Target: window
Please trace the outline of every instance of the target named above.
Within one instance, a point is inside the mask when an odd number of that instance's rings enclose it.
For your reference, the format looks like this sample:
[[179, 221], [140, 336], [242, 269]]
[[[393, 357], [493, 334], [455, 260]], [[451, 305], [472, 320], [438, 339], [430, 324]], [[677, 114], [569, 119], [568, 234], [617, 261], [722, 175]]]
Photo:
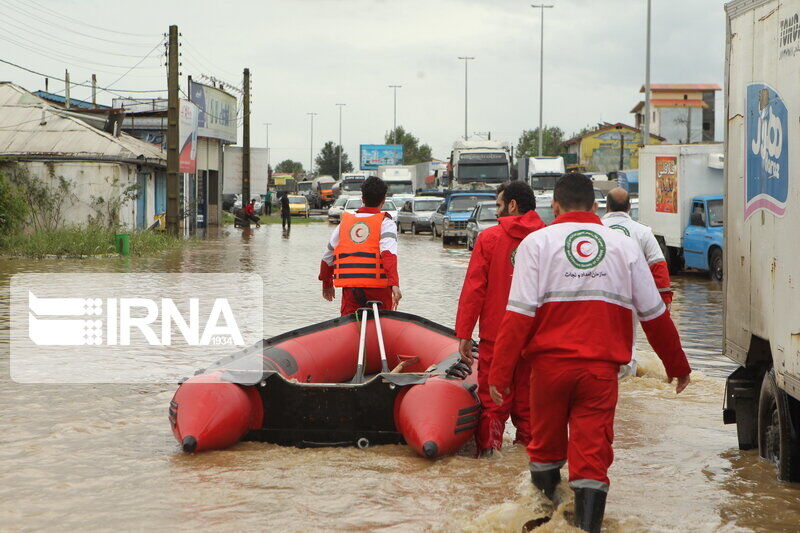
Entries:
[[484, 201], [488, 199], [486, 196], [480, 196], [474, 195], [472, 196], [456, 196], [451, 200], [449, 208], [450, 211], [471, 211], [479, 201]]
[[724, 224], [724, 207], [723, 200], [709, 200], [708, 203], [708, 215], [709, 225], [712, 227], [722, 227]]
[[414, 202], [414, 209], [416, 212], [435, 211], [438, 206], [439, 206], [441, 202], [436, 200], [422, 200]]

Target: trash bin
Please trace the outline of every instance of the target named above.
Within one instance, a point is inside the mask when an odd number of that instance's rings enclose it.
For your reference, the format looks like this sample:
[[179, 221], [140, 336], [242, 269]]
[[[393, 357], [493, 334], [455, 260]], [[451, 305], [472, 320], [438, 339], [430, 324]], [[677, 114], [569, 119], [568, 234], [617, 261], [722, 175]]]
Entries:
[[130, 254], [130, 234], [115, 234], [115, 249], [120, 255], [127, 256]]

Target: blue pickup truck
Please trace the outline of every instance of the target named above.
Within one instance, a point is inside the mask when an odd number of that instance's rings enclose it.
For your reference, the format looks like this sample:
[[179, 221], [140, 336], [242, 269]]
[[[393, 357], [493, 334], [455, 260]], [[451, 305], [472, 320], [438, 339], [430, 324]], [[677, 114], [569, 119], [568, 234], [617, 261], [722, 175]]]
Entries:
[[433, 216], [433, 226], [432, 231], [434, 238], [442, 237], [442, 245], [452, 244], [462, 240], [466, 241], [467, 235], [466, 229], [468, 221], [476, 205], [480, 202], [496, 199], [496, 191], [465, 191], [463, 192], [453, 192], [447, 195], [445, 199]]
[[723, 196], [699, 196], [692, 199], [692, 204], [689, 223], [685, 229], [683, 237], [683, 261], [685, 267], [708, 271], [711, 278], [717, 281], [722, 281], [723, 275], [723, 252], [724, 234], [723, 229], [724, 219]]

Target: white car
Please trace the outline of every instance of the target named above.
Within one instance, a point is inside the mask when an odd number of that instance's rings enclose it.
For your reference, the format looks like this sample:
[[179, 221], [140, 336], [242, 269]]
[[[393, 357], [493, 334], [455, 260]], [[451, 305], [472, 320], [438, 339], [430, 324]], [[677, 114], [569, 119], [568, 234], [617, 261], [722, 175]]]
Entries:
[[[351, 197], [347, 199], [344, 207], [344, 211], [354, 213], [363, 206], [361, 197]], [[382, 207], [381, 211], [389, 213], [393, 220], [397, 223], [398, 210], [393, 200], [387, 199]]]
[[[262, 214], [262, 210], [263, 206], [262, 201], [260, 195], [252, 195], [252, 199], [256, 200], [255, 201], [254, 206], [254, 213], [258, 215]], [[241, 194], [237, 194], [236, 199], [233, 206], [233, 209], [241, 209], [242, 207]]]
[[328, 222], [331, 223], [336, 224], [340, 223], [341, 214], [344, 209], [346, 202], [353, 197], [347, 196], [340, 196], [328, 210]]

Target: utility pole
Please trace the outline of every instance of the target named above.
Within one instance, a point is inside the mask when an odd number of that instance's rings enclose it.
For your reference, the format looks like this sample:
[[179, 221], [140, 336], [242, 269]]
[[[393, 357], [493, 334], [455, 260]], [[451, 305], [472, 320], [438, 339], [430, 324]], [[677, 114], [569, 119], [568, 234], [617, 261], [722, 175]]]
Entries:
[[650, 78], [651, 74], [651, 0], [647, 0], [646, 47], [646, 61], [645, 84], [645, 102], [643, 128], [643, 145], [649, 145], [650, 141], [651, 94], [651, 82]]
[[92, 84], [92, 104], [95, 109], [97, 107], [96, 98], [97, 82], [96, 75], [92, 74], [91, 82]]
[[70, 77], [69, 72], [67, 69], [65, 72], [65, 88], [66, 86], [65, 95], [65, 108], [68, 109], [70, 108]]
[[269, 145], [269, 127], [272, 123], [263, 123], [266, 129], [266, 138], [267, 160], [267, 189], [269, 188], [270, 176], [270, 157], [271, 155]]
[[464, 60], [465, 72], [465, 109], [464, 118], [465, 122], [464, 131], [464, 139], [467, 140], [468, 138], [468, 80], [468, 61], [476, 59], [473, 57], [462, 56], [457, 59]]
[[393, 88], [394, 94], [394, 108], [393, 121], [392, 140], [392, 144], [397, 144], [396, 132], [397, 128], [397, 123], [396, 119], [397, 111], [397, 89], [402, 87], [402, 85], [389, 85], [388, 88]]
[[309, 169], [307, 173], [309, 175], [313, 174], [313, 133], [314, 117], [318, 114], [314, 112], [307, 113], [310, 117], [310, 158]]
[[[251, 150], [250, 141], [250, 73], [249, 68], [245, 68], [243, 72], [243, 139], [242, 162], [242, 207], [250, 202], [251, 195], [250, 180], [251, 176], [250, 155]], [[246, 227], [249, 227], [249, 220], [245, 220]]]
[[540, 94], [539, 98], [540, 102], [539, 117], [538, 153], [539, 158], [543, 155], [543, 84], [543, 70], [544, 48], [544, 9], [555, 7], [552, 5], [539, 4], [539, 5], [532, 4], [531, 7], [541, 9], [540, 50]]
[[174, 235], [178, 235], [179, 229], [179, 208], [178, 195], [180, 174], [179, 173], [179, 61], [178, 40], [178, 28], [175, 24], [169, 27], [168, 64], [167, 80], [168, 90], [167, 137], [167, 195], [166, 218], [167, 231]]
[[339, 107], [339, 134], [338, 153], [338, 173], [337, 180], [341, 180], [342, 172], [342, 109], [347, 104], [341, 103], [335, 105]]

